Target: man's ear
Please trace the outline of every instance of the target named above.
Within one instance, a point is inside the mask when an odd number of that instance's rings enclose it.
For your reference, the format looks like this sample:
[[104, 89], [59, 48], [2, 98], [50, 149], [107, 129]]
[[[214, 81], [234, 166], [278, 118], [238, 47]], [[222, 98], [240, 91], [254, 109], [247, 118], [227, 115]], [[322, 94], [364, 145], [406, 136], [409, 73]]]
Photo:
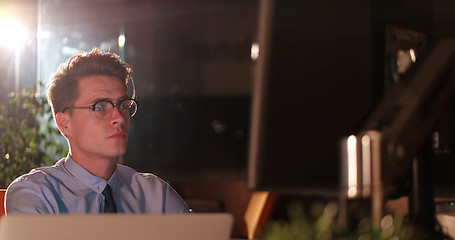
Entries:
[[69, 114], [67, 113], [60, 112], [55, 115], [55, 120], [58, 128], [61, 133], [66, 137], [71, 135], [70, 118]]

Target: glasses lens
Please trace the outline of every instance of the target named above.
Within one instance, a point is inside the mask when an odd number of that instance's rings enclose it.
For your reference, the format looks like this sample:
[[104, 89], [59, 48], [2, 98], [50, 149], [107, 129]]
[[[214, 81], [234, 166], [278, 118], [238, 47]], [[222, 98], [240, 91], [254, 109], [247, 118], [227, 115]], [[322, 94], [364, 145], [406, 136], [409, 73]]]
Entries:
[[124, 116], [133, 117], [137, 110], [137, 103], [132, 99], [126, 99], [120, 102], [119, 101], [118, 108], [119, 110]]
[[107, 119], [111, 116], [113, 111], [113, 107], [112, 103], [106, 101], [102, 101], [95, 104], [94, 109], [96, 116], [100, 119]]
[[137, 105], [136, 101], [132, 100], [128, 100], [127, 103], [128, 101], [128, 111], [129, 117], [133, 117], [135, 114], [137, 110]]
[[[101, 101], [96, 103], [92, 109], [95, 113], [97, 118], [104, 120], [109, 119], [112, 115], [114, 109], [114, 105], [112, 102], [108, 101]], [[121, 101], [116, 105], [119, 111], [123, 116], [128, 117], [133, 117], [135, 114], [137, 110], [137, 103], [135, 100], [131, 99], [126, 99]]]

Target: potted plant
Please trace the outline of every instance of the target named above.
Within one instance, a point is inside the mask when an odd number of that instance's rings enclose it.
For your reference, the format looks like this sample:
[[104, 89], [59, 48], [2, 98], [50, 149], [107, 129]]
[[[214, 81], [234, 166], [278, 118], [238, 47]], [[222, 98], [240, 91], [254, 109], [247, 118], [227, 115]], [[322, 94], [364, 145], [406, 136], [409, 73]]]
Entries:
[[416, 237], [416, 232], [414, 228], [406, 223], [404, 216], [397, 216], [387, 215], [382, 219], [380, 228], [375, 227], [368, 218], [361, 220], [357, 225], [353, 227], [338, 218], [338, 207], [337, 203], [327, 203], [329, 204], [316, 203], [311, 206], [309, 213], [304, 213], [304, 209], [300, 203], [296, 202], [289, 205], [287, 214], [289, 218], [286, 220], [275, 220], [270, 222], [263, 232], [259, 234], [261, 240], [402, 240], [421, 239]]
[[66, 150], [59, 139], [60, 134], [56, 128], [52, 126], [53, 121], [51, 112], [46, 100], [38, 96], [34, 90], [12, 94], [2, 103], [0, 103], [0, 188], [5, 188], [17, 177], [28, 172], [32, 169], [40, 166], [53, 164], [58, 159], [65, 155]]

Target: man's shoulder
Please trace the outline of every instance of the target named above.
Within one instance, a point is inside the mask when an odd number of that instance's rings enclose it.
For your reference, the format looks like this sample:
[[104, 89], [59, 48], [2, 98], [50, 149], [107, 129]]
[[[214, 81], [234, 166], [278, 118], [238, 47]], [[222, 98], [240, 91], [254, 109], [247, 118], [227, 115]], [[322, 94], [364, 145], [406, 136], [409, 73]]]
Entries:
[[53, 177], [57, 175], [62, 171], [58, 163], [54, 164], [56, 165], [51, 166], [47, 166], [35, 168], [33, 169], [29, 172], [20, 176], [13, 181], [13, 183], [18, 182], [28, 181], [38, 183], [42, 181], [47, 181], [48, 177]]
[[141, 172], [137, 174], [139, 175], [139, 176], [150, 181], [155, 181], [165, 184], [166, 184], [168, 183], [161, 178], [154, 174], [150, 173], [143, 173]]
[[119, 172], [125, 177], [127, 176], [138, 181], [142, 181], [154, 183], [167, 184], [165, 181], [156, 175], [151, 173], [147, 173], [139, 172], [127, 166], [118, 164], [118, 168]]
[[[147, 196], [147, 202], [153, 202], [159, 205], [159, 210], [150, 211], [152, 212], [158, 211], [173, 213], [185, 213], [190, 212], [189, 208], [181, 197], [169, 183], [163, 180], [163, 179], [152, 173], [144, 173], [138, 172], [126, 166], [119, 165], [118, 170], [122, 175], [123, 181], [134, 186], [134, 191], [139, 191], [142, 195]], [[160, 201], [162, 201], [162, 206]]]

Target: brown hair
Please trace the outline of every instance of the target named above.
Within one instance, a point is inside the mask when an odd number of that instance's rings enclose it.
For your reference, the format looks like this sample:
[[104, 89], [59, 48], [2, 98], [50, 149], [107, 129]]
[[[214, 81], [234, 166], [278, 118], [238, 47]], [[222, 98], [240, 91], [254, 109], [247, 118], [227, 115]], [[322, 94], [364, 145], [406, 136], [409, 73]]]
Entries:
[[[51, 76], [47, 91], [47, 98], [52, 110], [54, 117], [58, 112], [62, 112], [64, 108], [72, 106], [78, 97], [79, 95], [78, 84], [78, 80], [84, 77], [96, 75], [115, 77], [117, 77], [124, 83], [126, 89], [130, 78], [132, 81], [131, 74], [132, 69], [129, 64], [122, 62], [117, 54], [108, 52], [102, 52], [95, 48], [89, 52], [88, 52], [70, 57], [65, 63], [61, 64], [55, 73]], [[134, 88], [133, 90], [133, 99], [134, 97]]]

